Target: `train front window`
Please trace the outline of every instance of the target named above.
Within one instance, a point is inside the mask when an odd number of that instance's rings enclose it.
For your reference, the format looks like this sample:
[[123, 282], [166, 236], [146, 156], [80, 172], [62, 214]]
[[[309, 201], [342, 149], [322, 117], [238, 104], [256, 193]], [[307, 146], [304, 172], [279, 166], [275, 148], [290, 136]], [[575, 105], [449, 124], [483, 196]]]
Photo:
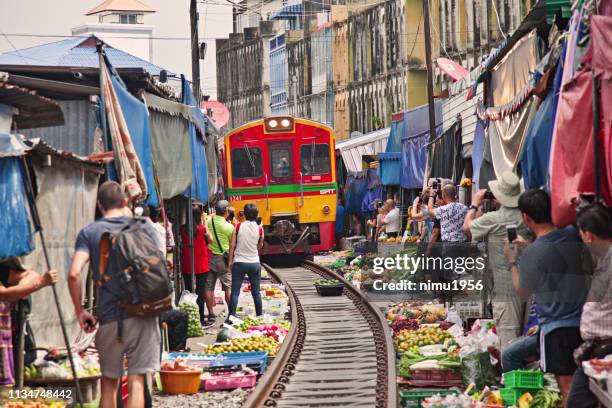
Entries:
[[242, 148], [236, 148], [231, 151], [231, 161], [233, 178], [238, 179], [253, 179], [262, 177], [262, 152], [260, 148], [256, 147], [249, 147], [245, 146]]
[[291, 180], [293, 173], [292, 166], [292, 148], [291, 144], [283, 143], [270, 143], [269, 148], [271, 173], [272, 177], [272, 182], [286, 182]]
[[329, 146], [328, 144], [313, 144], [315, 143], [301, 146], [300, 153], [301, 172], [305, 175], [321, 175], [330, 173], [330, 166], [331, 164]]

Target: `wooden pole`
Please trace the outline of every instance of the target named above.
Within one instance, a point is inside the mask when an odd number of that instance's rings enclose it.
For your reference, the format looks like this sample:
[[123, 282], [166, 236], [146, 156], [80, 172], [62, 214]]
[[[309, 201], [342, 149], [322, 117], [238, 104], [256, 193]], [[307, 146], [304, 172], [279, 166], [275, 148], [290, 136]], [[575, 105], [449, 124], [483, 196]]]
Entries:
[[425, 46], [427, 74], [427, 87], [429, 118], [430, 141], [433, 141], [436, 136], [435, 125], [436, 127], [435, 118], [433, 86], [432, 56], [431, 45], [431, 37], [429, 4], [429, 0], [423, 0], [424, 29], [425, 37]]

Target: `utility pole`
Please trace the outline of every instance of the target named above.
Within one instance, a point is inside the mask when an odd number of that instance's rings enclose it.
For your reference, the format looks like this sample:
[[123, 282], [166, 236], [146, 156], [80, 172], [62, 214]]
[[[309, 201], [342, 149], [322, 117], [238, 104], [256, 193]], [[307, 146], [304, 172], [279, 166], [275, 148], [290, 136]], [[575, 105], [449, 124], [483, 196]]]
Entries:
[[434, 140], [436, 136], [435, 127], [436, 127], [435, 118], [433, 87], [433, 81], [432, 60], [430, 21], [429, 4], [429, 0], [423, 0], [424, 31], [425, 35], [425, 45], [427, 76], [427, 90], [428, 98], [429, 118], [430, 140]]
[[191, 41], [192, 74], [192, 87], [194, 95], [199, 104], [201, 99], [200, 84], [200, 63], [198, 29], [198, 20], [199, 18], [197, 10], [197, 0], [190, 0], [190, 19]]

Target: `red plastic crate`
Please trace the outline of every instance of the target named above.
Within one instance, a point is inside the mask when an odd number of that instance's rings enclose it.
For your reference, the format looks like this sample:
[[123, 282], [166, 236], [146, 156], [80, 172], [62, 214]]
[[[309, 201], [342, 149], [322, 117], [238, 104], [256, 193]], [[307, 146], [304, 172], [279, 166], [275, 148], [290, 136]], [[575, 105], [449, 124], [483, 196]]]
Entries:
[[238, 373], [221, 372], [219, 373], [212, 373], [210, 377], [202, 377], [203, 390], [208, 391], [241, 388], [250, 388], [255, 386], [257, 381], [257, 374], [255, 373], [250, 374]]
[[460, 371], [450, 370], [413, 370], [411, 373], [411, 377], [407, 381], [409, 385], [419, 387], [461, 387], [464, 385], [462, 375]]

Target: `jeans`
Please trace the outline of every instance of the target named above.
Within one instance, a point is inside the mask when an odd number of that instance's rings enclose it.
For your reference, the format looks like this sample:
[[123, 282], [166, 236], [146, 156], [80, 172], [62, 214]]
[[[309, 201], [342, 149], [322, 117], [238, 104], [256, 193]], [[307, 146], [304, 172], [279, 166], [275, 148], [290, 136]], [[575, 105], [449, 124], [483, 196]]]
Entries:
[[539, 339], [539, 335], [534, 335], [530, 336], [522, 336], [509, 343], [502, 351], [502, 369], [504, 373], [507, 372], [524, 368], [527, 362], [531, 360], [537, 359], [538, 355]]
[[[195, 274], [195, 293], [197, 296], [197, 302], [199, 310], [200, 320], [202, 322], [204, 321], [205, 307], [205, 300], [204, 295], [205, 285], [207, 278], [208, 273], [204, 273], [202, 274]], [[191, 281], [192, 283], [191, 277], [192, 278], [191, 274], [183, 274], [185, 289], [191, 292], [192, 290]]]
[[251, 292], [254, 302], [257, 317], [263, 315], [262, 308], [262, 301], [260, 292], [261, 270], [261, 263], [251, 263], [235, 262], [232, 266], [231, 298], [229, 308], [229, 315], [235, 316], [242, 285], [245, 275], [247, 275], [251, 286]]
[[[584, 372], [581, 365], [580, 365], [573, 375], [572, 383], [566, 407], [571, 408], [595, 408], [599, 406], [599, 402], [595, 396], [591, 391], [589, 387], [589, 377]], [[601, 359], [612, 353], [612, 345], [603, 346], [594, 352], [592, 357], [595, 357]]]

